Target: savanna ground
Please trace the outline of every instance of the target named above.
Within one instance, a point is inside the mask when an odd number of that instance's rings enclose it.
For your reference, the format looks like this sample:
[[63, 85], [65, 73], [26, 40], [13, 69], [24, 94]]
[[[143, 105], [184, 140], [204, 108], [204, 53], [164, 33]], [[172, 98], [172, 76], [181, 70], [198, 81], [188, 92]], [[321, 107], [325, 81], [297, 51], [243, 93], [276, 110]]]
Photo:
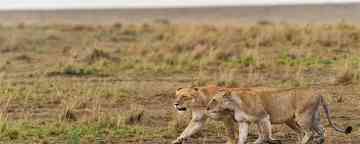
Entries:
[[[140, 24], [128, 24], [116, 23], [104, 26], [84, 25], [28, 25], [24, 24], [0, 26], [0, 105], [1, 109], [0, 120], [0, 143], [35, 143], [48, 144], [57, 143], [84, 144], [89, 143], [148, 144], [169, 143], [177, 137], [187, 124], [189, 114], [178, 115], [172, 107], [175, 89], [183, 86], [214, 84], [229, 86], [264, 86], [284, 88], [307, 86], [316, 86], [325, 91], [325, 96], [332, 109], [332, 117], [340, 126], [349, 125], [354, 127], [353, 134], [346, 135], [337, 133], [324, 121], [327, 131], [327, 144], [360, 144], [360, 120], [360, 83], [360, 27], [342, 22], [335, 24], [281, 24], [262, 21], [252, 25], [225, 26], [173, 24], [165, 19], [152, 22]], [[206, 128], [187, 143], [224, 143], [223, 124], [209, 120]], [[296, 134], [284, 126], [276, 126], [274, 132], [276, 138], [282, 139], [284, 143], [293, 144]], [[251, 142], [256, 138], [252, 129], [250, 136]]]

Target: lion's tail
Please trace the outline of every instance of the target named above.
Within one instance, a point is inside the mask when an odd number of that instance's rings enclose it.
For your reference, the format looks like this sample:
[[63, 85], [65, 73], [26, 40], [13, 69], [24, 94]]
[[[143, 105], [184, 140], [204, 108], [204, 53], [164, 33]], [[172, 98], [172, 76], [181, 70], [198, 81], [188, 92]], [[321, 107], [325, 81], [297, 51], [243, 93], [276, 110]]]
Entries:
[[347, 134], [351, 133], [352, 131], [352, 127], [350, 126], [346, 127], [346, 129], [343, 129], [336, 126], [332, 121], [330, 117], [330, 111], [327, 104], [326, 103], [323, 97], [324, 96], [320, 96], [320, 102], [325, 112], [327, 119], [329, 123], [336, 131], [341, 132]]

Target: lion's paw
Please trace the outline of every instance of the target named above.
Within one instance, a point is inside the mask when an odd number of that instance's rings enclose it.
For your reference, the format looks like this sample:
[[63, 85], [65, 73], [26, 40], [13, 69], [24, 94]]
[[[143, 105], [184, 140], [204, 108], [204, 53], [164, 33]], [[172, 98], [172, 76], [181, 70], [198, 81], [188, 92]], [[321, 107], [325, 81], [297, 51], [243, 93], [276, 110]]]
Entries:
[[184, 139], [183, 138], [180, 138], [176, 139], [176, 140], [171, 143], [173, 144], [182, 144], [182, 143]]
[[281, 144], [281, 141], [276, 139], [271, 140], [267, 141], [268, 144]]

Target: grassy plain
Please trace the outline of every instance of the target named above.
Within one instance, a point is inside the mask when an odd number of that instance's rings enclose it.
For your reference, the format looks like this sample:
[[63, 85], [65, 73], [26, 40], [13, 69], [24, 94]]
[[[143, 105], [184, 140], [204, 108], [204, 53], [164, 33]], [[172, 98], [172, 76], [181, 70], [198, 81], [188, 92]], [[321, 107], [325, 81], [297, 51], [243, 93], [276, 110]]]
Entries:
[[[328, 144], [355, 144], [360, 142], [360, 132], [357, 128], [360, 124], [359, 88], [360, 72], [360, 26], [348, 24], [344, 22], [333, 24], [309, 24], [305, 25], [273, 23], [269, 21], [260, 21], [256, 24], [250, 25], [226, 26], [172, 24], [170, 21], [164, 19], [138, 25], [117, 23], [105, 26], [83, 25], [29, 25], [23, 24], [8, 26], [0, 26], [0, 143], [68, 143], [72, 144], [95, 143], [130, 143], [167, 143], [176, 138], [186, 125], [189, 115], [177, 115], [172, 106], [175, 88], [193, 85], [203, 85], [213, 83], [228, 86], [267, 86], [284, 88], [313, 85], [318, 85], [326, 91], [326, 97], [332, 108], [332, 116], [339, 125], [352, 125], [355, 131], [349, 135], [338, 134], [326, 124]], [[222, 123], [209, 121], [209, 126], [201, 133], [194, 137], [190, 143], [219, 143], [224, 142]], [[294, 143], [295, 134], [284, 126], [277, 126], [274, 135], [289, 144]], [[337, 86], [321, 86], [321, 84], [338, 83]], [[256, 139], [251, 131], [250, 140]]]

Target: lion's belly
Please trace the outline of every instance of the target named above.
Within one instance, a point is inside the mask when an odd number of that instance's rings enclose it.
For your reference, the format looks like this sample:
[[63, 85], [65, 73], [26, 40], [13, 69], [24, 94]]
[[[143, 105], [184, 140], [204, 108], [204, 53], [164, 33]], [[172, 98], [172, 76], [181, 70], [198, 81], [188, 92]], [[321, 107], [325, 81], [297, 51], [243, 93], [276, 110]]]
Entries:
[[285, 113], [283, 114], [270, 114], [270, 120], [272, 124], [278, 124], [283, 123], [289, 120], [290, 119], [292, 119], [293, 115], [292, 113]]
[[291, 103], [293, 97], [286, 95], [278, 95], [276, 96], [271, 96], [264, 105], [266, 111], [270, 116], [271, 123], [275, 124], [279, 123], [283, 123], [288, 120], [294, 118], [295, 112], [295, 107], [293, 103]]

